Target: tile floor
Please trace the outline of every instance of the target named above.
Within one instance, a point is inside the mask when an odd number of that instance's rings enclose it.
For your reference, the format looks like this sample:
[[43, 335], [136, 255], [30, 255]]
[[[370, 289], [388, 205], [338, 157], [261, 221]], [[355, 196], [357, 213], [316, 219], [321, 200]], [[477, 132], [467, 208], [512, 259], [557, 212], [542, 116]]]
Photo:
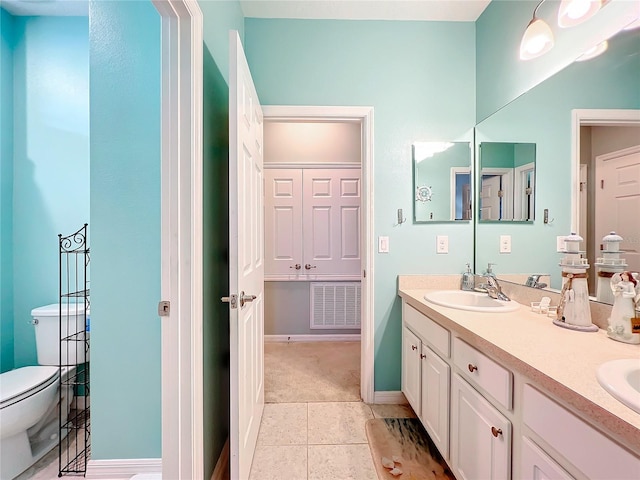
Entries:
[[365, 422], [369, 419], [379, 417], [401, 417], [416, 416], [409, 407], [401, 405], [370, 405], [360, 402], [313, 402], [309, 403], [266, 403], [249, 480], [376, 480], [377, 476], [365, 432]]

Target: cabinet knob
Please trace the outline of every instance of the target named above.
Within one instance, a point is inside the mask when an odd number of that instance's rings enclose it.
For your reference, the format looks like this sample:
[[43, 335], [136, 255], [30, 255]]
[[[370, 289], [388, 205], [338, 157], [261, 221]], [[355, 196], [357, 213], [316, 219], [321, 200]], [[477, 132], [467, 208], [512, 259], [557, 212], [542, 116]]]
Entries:
[[293, 266], [288, 267], [291, 269], [301, 270], [299, 269], [301, 269], [301, 265], [300, 264], [296, 264]]
[[422, 359], [426, 358], [426, 355], [421, 353], [420, 356], [421, 360]]
[[491, 428], [491, 432], [493, 436], [497, 438], [497, 437], [503, 433], [501, 429], [497, 429], [497, 428], [492, 426]]
[[468, 370], [473, 373], [473, 372], [478, 370], [477, 366], [476, 366], [472, 364], [468, 364]]
[[305, 264], [305, 269], [307, 269], [308, 270], [318, 268], [314, 265], [308, 264]]
[[417, 346], [415, 345], [411, 345], [412, 350], [416, 350], [417, 348]]

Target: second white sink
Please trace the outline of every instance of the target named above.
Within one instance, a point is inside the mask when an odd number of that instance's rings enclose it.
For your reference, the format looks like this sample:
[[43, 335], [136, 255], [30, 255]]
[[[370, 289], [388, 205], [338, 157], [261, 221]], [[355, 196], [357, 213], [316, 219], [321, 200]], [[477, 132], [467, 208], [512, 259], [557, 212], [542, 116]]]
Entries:
[[520, 306], [517, 302], [511, 301], [503, 301], [491, 298], [486, 293], [458, 290], [441, 290], [428, 293], [424, 295], [425, 300], [434, 304], [456, 309], [489, 313], [512, 312], [518, 310]]
[[640, 359], [621, 359], [603, 363], [597, 370], [597, 377], [598, 381], [603, 388], [618, 400], [640, 414]]

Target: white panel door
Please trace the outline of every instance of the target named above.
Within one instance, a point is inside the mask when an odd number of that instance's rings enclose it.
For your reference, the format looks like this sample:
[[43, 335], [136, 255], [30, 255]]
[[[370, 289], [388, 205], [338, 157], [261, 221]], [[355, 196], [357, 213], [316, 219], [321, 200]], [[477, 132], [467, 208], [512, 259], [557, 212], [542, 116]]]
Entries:
[[430, 436], [444, 457], [449, 458], [449, 434], [450, 366], [429, 348], [423, 344], [421, 355], [421, 406], [419, 416]]
[[264, 284], [264, 196], [263, 157], [263, 115], [237, 31], [230, 31], [229, 114], [229, 179], [230, 291], [238, 295], [236, 307], [230, 309], [230, 468], [231, 479], [248, 479], [264, 406], [263, 360]]
[[499, 175], [483, 175], [481, 184], [480, 201], [480, 220], [500, 220], [500, 211], [501, 199], [499, 195], [501, 179]]
[[[611, 231], [614, 231], [623, 237], [620, 247], [631, 271], [640, 271], [640, 149], [640, 145], [635, 148], [633, 153], [621, 155], [605, 155], [596, 158], [596, 212], [595, 225], [596, 245], [599, 247], [603, 237]], [[595, 255], [601, 256], [599, 249]]]
[[419, 356], [421, 348], [421, 340], [407, 328], [403, 326], [402, 346], [401, 387], [405, 396], [417, 415], [420, 416], [420, 384], [421, 380], [420, 371], [421, 366]]
[[303, 233], [302, 226], [302, 169], [266, 169], [265, 174], [265, 277], [275, 276], [281, 279], [284, 276], [289, 276], [294, 279], [299, 275], [307, 272], [303, 267], [302, 237]]
[[361, 204], [361, 169], [306, 169], [303, 173], [303, 189], [304, 195], [303, 206], [304, 270], [311, 275], [339, 275], [360, 276], [361, 254], [360, 228]]

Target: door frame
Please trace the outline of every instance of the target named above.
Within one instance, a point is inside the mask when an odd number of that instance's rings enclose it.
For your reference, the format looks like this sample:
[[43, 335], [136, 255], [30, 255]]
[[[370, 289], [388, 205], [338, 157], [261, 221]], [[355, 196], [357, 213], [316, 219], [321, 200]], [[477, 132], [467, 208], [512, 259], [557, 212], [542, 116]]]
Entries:
[[373, 121], [373, 107], [329, 106], [266, 106], [262, 105], [264, 120], [306, 121], [359, 122], [362, 127], [362, 155], [361, 164], [362, 186], [361, 204], [362, 214], [360, 230], [362, 255], [361, 266], [363, 272], [361, 278], [362, 285], [361, 318], [361, 397], [365, 403], [374, 403], [374, 269], [373, 254], [375, 246], [373, 207], [374, 197], [373, 150], [374, 146]]
[[162, 370], [161, 377], [162, 417], [162, 474], [164, 478], [204, 478], [203, 401], [203, 347], [202, 342], [203, 320], [202, 250], [203, 224], [202, 188], [203, 74], [203, 15], [196, 0], [151, 0], [162, 18], [161, 99], [161, 299], [170, 302], [169, 316], [161, 316], [161, 342]]

